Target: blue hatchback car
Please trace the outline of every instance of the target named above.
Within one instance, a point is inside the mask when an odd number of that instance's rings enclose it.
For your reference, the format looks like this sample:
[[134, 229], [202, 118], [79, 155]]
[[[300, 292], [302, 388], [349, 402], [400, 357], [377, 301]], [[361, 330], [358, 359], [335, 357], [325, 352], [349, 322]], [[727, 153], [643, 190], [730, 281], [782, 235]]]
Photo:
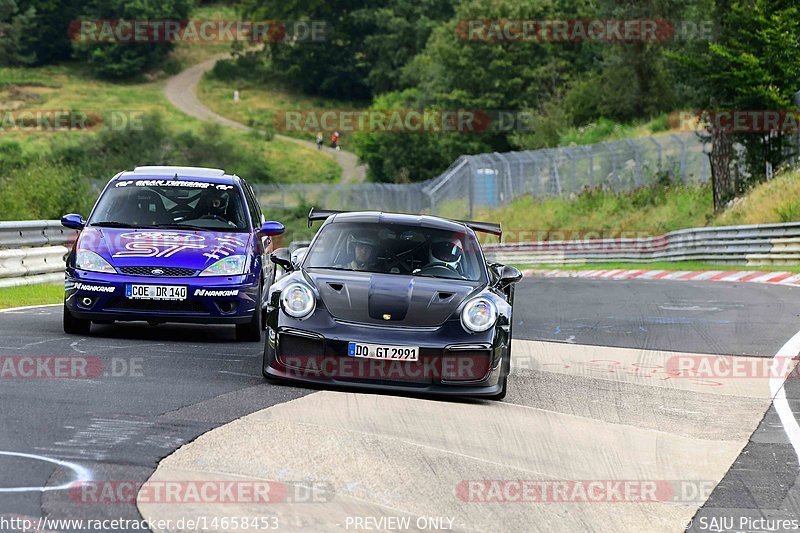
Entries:
[[265, 221], [253, 190], [244, 179], [217, 169], [186, 167], [150, 166], [119, 173], [108, 183], [86, 221], [79, 215], [72, 214], [62, 217], [62, 225], [81, 231], [67, 258], [63, 318], [64, 332], [72, 334], [88, 334], [92, 322], [108, 324], [117, 321], [146, 321], [153, 325], [168, 322], [235, 325], [237, 341], [260, 341], [265, 324], [265, 298], [275, 278], [275, 266], [268, 259], [272, 249], [271, 238], [285, 232], [282, 223]]

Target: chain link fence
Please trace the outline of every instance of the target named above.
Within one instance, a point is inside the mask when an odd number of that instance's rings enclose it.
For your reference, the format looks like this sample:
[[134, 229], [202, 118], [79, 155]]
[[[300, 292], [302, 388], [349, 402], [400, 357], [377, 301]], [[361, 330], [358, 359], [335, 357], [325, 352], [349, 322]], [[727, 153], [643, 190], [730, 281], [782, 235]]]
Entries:
[[442, 175], [427, 181], [410, 184], [365, 183], [359, 184], [268, 184], [255, 187], [261, 204], [265, 210], [294, 207], [301, 203], [308, 203], [320, 208], [348, 210], [381, 210], [391, 212], [428, 213], [452, 218], [471, 217], [479, 209], [499, 207], [524, 195], [531, 195], [537, 198], [567, 196], [598, 187], [617, 192], [628, 191], [666, 179], [673, 182], [702, 183], [710, 180], [710, 168], [706, 144], [693, 132], [645, 137], [596, 144], [517, 152], [484, 154], [459, 157]]

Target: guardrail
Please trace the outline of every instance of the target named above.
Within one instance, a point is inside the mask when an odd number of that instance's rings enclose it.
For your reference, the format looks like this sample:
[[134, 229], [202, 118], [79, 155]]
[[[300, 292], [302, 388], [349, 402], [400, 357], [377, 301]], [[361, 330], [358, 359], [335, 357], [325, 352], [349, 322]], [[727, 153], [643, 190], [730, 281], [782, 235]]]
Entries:
[[27, 221], [0, 222], [0, 287], [63, 281], [64, 259], [68, 251], [67, 245], [77, 237], [77, 231], [64, 228], [59, 221], [37, 220]]
[[[725, 264], [770, 265], [800, 264], [800, 223], [773, 224], [717, 227], [680, 230], [656, 237], [535, 242], [485, 245], [484, 250], [488, 259], [503, 263], [526, 265], [568, 265], [611, 262], [700, 261]], [[0, 287], [59, 281], [63, 279], [64, 259], [68, 251], [67, 245], [77, 237], [77, 232], [62, 227], [59, 221], [41, 221], [0, 222]], [[291, 245], [295, 249], [308, 244], [298, 242]]]
[[699, 261], [726, 264], [767, 265], [781, 265], [800, 264], [800, 223], [775, 224], [715, 227], [680, 230], [655, 237], [627, 239], [593, 239], [569, 241], [549, 241], [507, 244], [487, 245], [483, 248], [488, 258], [497, 262], [527, 265], [568, 265], [613, 262]]

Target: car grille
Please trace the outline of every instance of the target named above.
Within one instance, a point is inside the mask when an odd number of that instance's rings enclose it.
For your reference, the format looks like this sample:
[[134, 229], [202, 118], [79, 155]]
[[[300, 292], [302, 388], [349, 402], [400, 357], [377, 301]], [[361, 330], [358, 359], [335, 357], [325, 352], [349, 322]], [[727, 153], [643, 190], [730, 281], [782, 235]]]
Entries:
[[[120, 267], [120, 273], [137, 276], [162, 277], [191, 277], [195, 275], [197, 271], [193, 269], [176, 267], [163, 267], [141, 266]], [[153, 270], [160, 271], [160, 273], [153, 273]]]
[[130, 299], [119, 297], [114, 297], [104, 308], [113, 311], [161, 312], [176, 313], [201, 313], [208, 314], [208, 309], [202, 302], [197, 300], [175, 301], [143, 300]]

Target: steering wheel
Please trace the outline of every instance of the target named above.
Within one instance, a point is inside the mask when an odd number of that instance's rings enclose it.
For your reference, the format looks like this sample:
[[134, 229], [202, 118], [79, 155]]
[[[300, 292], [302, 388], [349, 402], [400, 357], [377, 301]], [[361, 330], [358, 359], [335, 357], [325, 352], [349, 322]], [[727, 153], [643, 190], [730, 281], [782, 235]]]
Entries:
[[230, 224], [230, 221], [223, 217], [219, 215], [213, 214], [207, 214], [200, 217], [201, 221], [203, 219], [214, 219], [222, 222], [226, 224]]
[[450, 265], [443, 263], [438, 263], [426, 266], [420, 269], [419, 272], [434, 274], [438, 271], [447, 274], [454, 273], [460, 278], [464, 277], [458, 272], [458, 270]]

